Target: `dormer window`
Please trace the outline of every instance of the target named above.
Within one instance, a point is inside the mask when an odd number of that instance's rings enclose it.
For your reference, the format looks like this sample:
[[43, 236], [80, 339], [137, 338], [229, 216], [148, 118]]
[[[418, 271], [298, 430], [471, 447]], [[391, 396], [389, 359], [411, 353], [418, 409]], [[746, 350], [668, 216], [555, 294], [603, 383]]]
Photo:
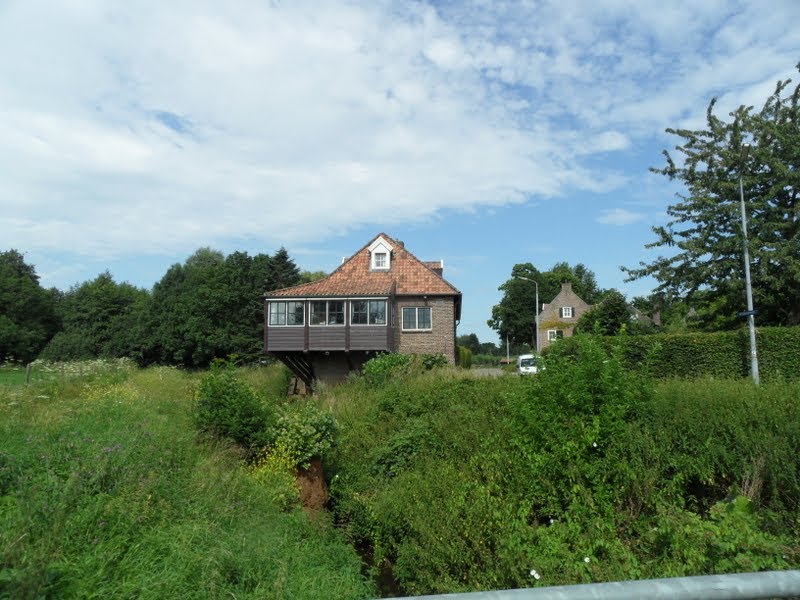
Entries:
[[370, 269], [382, 271], [390, 270], [391, 266], [391, 253], [393, 249], [386, 239], [380, 236], [369, 246], [370, 258]]

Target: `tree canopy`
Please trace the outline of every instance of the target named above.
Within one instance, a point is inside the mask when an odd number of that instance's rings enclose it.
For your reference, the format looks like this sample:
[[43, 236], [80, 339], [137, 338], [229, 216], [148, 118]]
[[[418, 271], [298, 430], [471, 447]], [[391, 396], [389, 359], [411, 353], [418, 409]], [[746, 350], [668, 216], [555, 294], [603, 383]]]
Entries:
[[685, 184], [686, 193], [679, 194], [679, 201], [669, 206], [667, 212], [671, 220], [667, 225], [652, 228], [658, 239], [645, 247], [670, 249], [671, 253], [648, 264], [641, 262], [638, 268], [623, 268], [632, 280], [652, 275], [659, 283], [655, 291], [669, 298], [684, 299], [695, 310], [701, 326], [714, 329], [736, 326], [737, 313], [745, 308], [745, 288], [739, 181], [741, 176], [746, 209], [754, 304], [759, 312], [757, 318], [764, 325], [800, 325], [800, 296], [797, 292], [800, 279], [800, 210], [798, 203], [800, 180], [800, 86], [790, 87], [791, 79], [779, 82], [760, 110], [755, 111], [752, 106], [739, 106], [726, 121], [715, 114], [716, 97], [708, 105], [705, 128], [698, 130], [666, 129], [680, 139], [678, 161], [665, 149], [666, 167], [650, 169]]
[[27, 264], [22, 253], [12, 249], [0, 253], [0, 362], [13, 359], [26, 362], [35, 358], [59, 328], [59, 321], [55, 309], [55, 304], [59, 293], [55, 290], [47, 290], [41, 287], [34, 266]]

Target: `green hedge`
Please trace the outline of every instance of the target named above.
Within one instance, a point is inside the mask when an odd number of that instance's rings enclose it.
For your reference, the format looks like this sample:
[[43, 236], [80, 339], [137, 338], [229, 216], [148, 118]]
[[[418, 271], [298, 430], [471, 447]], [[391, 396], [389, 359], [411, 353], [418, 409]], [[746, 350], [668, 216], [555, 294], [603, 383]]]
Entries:
[[[609, 350], [613, 346], [618, 348], [627, 367], [636, 370], [646, 370], [655, 377], [707, 377], [726, 378], [747, 377], [750, 372], [750, 354], [748, 329], [742, 328], [735, 331], [708, 333], [660, 334], [634, 336], [613, 336], [600, 338]], [[800, 327], [764, 327], [757, 329], [757, 348], [761, 379], [795, 379], [800, 377]], [[574, 338], [568, 338], [559, 342], [562, 351], [568, 351], [570, 345], [575, 344]]]

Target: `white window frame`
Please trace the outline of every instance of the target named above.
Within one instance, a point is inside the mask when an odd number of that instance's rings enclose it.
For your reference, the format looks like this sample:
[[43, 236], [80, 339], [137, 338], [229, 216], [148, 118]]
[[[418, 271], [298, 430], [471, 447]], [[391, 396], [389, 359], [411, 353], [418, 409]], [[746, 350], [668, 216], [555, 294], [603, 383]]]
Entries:
[[565, 306], [561, 308], [562, 312], [562, 318], [573, 318], [574, 314], [574, 312], [573, 307], [569, 306]]
[[[306, 306], [304, 300], [291, 299], [287, 300], [269, 300], [269, 317], [268, 319], [269, 327], [300, 327], [305, 325], [306, 311]], [[289, 308], [288, 304], [301, 304], [303, 307], [303, 317], [302, 322], [290, 324], [288, 322]], [[273, 323], [273, 314], [279, 315], [283, 314], [283, 323]], [[283, 312], [273, 312], [273, 307], [278, 305], [283, 305]]]
[[[308, 320], [310, 327], [345, 327], [347, 320], [347, 300], [338, 298], [322, 299], [317, 298], [315, 299], [310, 299], [308, 310], [309, 315]], [[343, 315], [343, 319], [342, 323], [330, 323], [330, 302], [342, 302]], [[324, 323], [313, 323], [311, 319], [313, 314], [312, 307], [313, 303], [322, 303], [325, 302], [325, 316]]]
[[[368, 248], [370, 255], [370, 269], [378, 271], [386, 271], [390, 270], [392, 257], [391, 255], [393, 248], [389, 242], [380, 235]], [[378, 265], [378, 256], [383, 255], [384, 260]]]
[[[432, 331], [432, 308], [428, 306], [403, 306], [401, 312], [401, 330], [405, 332], [413, 332]], [[427, 328], [419, 328], [419, 310], [425, 310], [429, 311], [430, 319], [429, 317], [430, 326]], [[414, 310], [414, 328], [405, 328], [405, 319], [404, 315], [406, 310]]]
[[[376, 327], [383, 327], [388, 326], [388, 300], [384, 298], [354, 298], [350, 300], [350, 314], [349, 318], [351, 327], [363, 327], [367, 326]], [[353, 308], [353, 302], [367, 302], [367, 323], [353, 323], [353, 317], [355, 312]], [[384, 304], [384, 323], [375, 323], [371, 321], [370, 302], [380, 302]]]
[[[548, 341], [555, 341], [563, 338], [563, 330], [559, 329], [551, 329], [547, 331], [547, 337]], [[561, 336], [558, 335], [559, 331], [561, 334]]]

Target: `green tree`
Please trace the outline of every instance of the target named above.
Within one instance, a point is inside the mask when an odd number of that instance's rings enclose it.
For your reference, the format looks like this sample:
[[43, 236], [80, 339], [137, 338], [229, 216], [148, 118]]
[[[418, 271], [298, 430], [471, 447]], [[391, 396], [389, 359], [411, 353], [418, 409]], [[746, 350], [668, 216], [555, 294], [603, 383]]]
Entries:
[[[584, 265], [579, 263], [574, 268], [565, 262], [559, 262], [547, 271], [540, 271], [530, 263], [518, 263], [512, 268], [511, 277], [498, 288], [505, 293], [499, 304], [493, 307], [491, 319], [487, 321], [488, 325], [498, 332], [502, 341], [508, 335], [511, 341], [517, 344], [526, 343], [534, 347], [535, 313], [541, 310], [541, 303], [550, 303], [560, 291], [562, 282], [571, 282], [576, 293], [588, 303], [592, 304], [598, 302], [604, 292], [597, 286], [595, 274]], [[540, 306], [536, 307], [536, 286], [531, 280], [538, 282]]]
[[11, 359], [27, 362], [35, 358], [58, 329], [60, 324], [55, 308], [58, 295], [57, 290], [47, 290], [41, 287], [34, 266], [27, 264], [22, 254], [15, 249], [0, 253], [0, 362]]
[[298, 268], [283, 246], [270, 257], [270, 269], [265, 281], [265, 286], [263, 292], [279, 289], [296, 285], [301, 283], [301, 274]]
[[575, 328], [576, 333], [598, 333], [602, 335], [615, 335], [621, 332], [624, 326], [626, 332], [631, 329], [633, 312], [623, 295], [615, 289], [607, 291], [602, 301], [580, 316]]
[[456, 346], [461, 346], [467, 348], [474, 354], [479, 354], [481, 350], [481, 345], [478, 337], [475, 333], [466, 334], [457, 336], [456, 341]]
[[754, 304], [758, 311], [758, 322], [765, 325], [800, 325], [800, 295], [796, 292], [800, 277], [800, 207], [797, 202], [800, 184], [800, 86], [788, 87], [792, 80], [778, 81], [774, 92], [757, 112], [750, 106], [740, 106], [727, 122], [714, 114], [716, 98], [708, 105], [705, 128], [700, 130], [666, 129], [683, 142], [675, 148], [681, 156], [677, 161], [665, 150], [666, 166], [652, 171], [683, 183], [688, 191], [666, 210], [672, 220], [667, 225], [652, 228], [657, 237], [647, 248], [668, 248], [674, 251], [638, 268], [623, 268], [630, 280], [651, 276], [660, 282], [655, 291], [676, 298], [683, 298], [695, 309], [700, 326], [708, 329], [731, 328], [738, 323], [736, 315], [745, 305], [743, 238], [740, 217], [739, 177], [741, 173], [748, 216], [748, 231]]
[[108, 270], [90, 281], [74, 286], [64, 294], [58, 305], [64, 329], [54, 336], [42, 353], [43, 357], [52, 360], [66, 360], [86, 358], [130, 356], [137, 344], [136, 338], [143, 308], [149, 297], [149, 293], [128, 283], [117, 283]]

